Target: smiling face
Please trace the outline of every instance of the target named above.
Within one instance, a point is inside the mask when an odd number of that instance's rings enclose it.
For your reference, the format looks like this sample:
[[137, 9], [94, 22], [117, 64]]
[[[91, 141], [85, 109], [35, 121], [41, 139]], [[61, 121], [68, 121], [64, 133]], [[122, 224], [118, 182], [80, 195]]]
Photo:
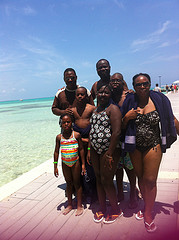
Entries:
[[64, 80], [68, 89], [71, 90], [72, 90], [76, 89], [76, 85], [77, 77], [75, 73], [76, 72], [70, 71], [66, 71], [68, 72], [65, 72], [64, 76]]
[[111, 88], [115, 90], [123, 88], [123, 76], [121, 74], [117, 73], [113, 75], [112, 74], [110, 81], [110, 86], [113, 87]]
[[97, 94], [97, 98], [99, 105], [107, 105], [109, 102], [111, 96], [111, 92], [108, 86], [102, 86], [99, 90]]
[[100, 60], [97, 64], [96, 66], [97, 72], [101, 79], [108, 80], [110, 79], [110, 66], [108, 61], [104, 59], [102, 60]]
[[61, 122], [62, 129], [66, 132], [71, 131], [72, 127], [72, 122], [71, 118], [67, 115], [65, 115], [62, 119], [62, 124]]
[[149, 94], [150, 87], [151, 85], [149, 80], [146, 76], [140, 75], [135, 79], [134, 84], [134, 88], [136, 92], [136, 94], [141, 96]]

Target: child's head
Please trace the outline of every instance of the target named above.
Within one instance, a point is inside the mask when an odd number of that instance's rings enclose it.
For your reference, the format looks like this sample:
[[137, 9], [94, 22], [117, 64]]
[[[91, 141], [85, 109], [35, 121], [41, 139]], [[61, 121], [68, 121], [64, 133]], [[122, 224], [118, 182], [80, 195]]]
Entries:
[[63, 130], [68, 131], [72, 129], [73, 117], [73, 116], [67, 113], [66, 113], [62, 115], [61, 115], [59, 123]]
[[87, 94], [87, 89], [84, 87], [80, 87], [76, 89], [76, 99], [78, 102], [82, 102], [87, 99], [88, 95]]

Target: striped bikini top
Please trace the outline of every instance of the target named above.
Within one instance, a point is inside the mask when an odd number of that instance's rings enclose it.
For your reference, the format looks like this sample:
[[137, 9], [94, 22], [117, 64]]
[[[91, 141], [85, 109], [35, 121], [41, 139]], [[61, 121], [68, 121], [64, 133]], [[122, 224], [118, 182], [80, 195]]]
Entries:
[[68, 139], [65, 139], [61, 134], [61, 156], [62, 162], [66, 164], [67, 166], [72, 167], [77, 161], [79, 157], [78, 152], [78, 142], [74, 136], [74, 130], [72, 133], [72, 137]]

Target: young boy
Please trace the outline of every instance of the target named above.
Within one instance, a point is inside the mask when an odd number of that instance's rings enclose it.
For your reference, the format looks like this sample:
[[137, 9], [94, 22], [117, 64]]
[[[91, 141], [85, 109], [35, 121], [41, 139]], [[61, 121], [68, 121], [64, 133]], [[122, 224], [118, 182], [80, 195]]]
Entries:
[[[90, 129], [90, 118], [93, 112], [96, 107], [92, 105], [87, 103], [87, 97], [88, 97], [87, 93], [87, 89], [83, 87], [79, 87], [76, 91], [76, 107], [72, 108], [73, 114], [75, 119], [75, 123], [73, 127], [74, 131], [78, 132], [82, 135], [81, 136], [83, 142], [85, 154], [85, 158], [87, 156], [88, 146], [88, 140]], [[83, 179], [83, 188], [84, 194], [90, 193], [89, 194], [90, 198], [94, 200], [95, 200], [96, 196], [96, 188], [95, 175], [92, 166], [88, 165], [86, 159], [85, 161], [86, 168], [87, 174], [84, 181], [84, 177]]]

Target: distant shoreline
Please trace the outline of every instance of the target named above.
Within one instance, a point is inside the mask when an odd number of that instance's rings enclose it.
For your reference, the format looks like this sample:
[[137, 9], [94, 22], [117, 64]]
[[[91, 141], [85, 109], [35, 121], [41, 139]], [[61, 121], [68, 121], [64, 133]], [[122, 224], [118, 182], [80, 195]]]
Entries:
[[44, 99], [50, 100], [51, 98], [53, 101], [54, 97], [38, 97], [40, 98], [35, 98], [25, 99], [11, 100], [0, 101], [0, 105], [2, 103], [6, 103], [19, 102], [23, 102], [26, 101], [24, 102], [31, 101], [32, 101]]

